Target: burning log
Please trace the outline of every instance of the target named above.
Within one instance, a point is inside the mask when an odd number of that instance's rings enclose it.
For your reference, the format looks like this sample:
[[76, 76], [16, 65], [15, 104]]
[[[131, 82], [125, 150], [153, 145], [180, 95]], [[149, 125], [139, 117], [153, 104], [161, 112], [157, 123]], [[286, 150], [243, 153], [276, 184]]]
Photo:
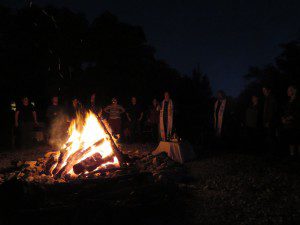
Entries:
[[60, 156], [59, 156], [57, 164], [55, 168], [52, 173], [54, 175], [55, 175], [60, 171], [63, 166], [64, 163], [68, 156], [68, 152], [66, 151], [61, 151], [60, 154]]
[[72, 154], [67, 160], [67, 164], [59, 170], [59, 172], [55, 174], [58, 177], [62, 177], [71, 170], [74, 165], [78, 163], [78, 159], [79, 160], [91, 151], [92, 151], [93, 147], [96, 147], [104, 143], [105, 139], [103, 138], [95, 143], [91, 146], [86, 149], [81, 149]]
[[125, 158], [126, 158], [124, 154], [120, 151], [115, 142], [114, 139], [113, 139], [111, 134], [108, 130], [106, 126], [102, 120], [98, 116], [98, 120], [102, 126], [105, 132], [109, 137], [114, 153], [117, 157], [120, 162], [120, 164], [124, 166], [125, 164], [126, 166], [125, 162]]
[[46, 175], [50, 175], [52, 172], [53, 168], [55, 165], [56, 162], [57, 164], [57, 158], [56, 160], [55, 156], [51, 155], [47, 162], [46, 161], [45, 167], [45, 171]]
[[94, 170], [102, 164], [109, 162], [112, 162], [114, 158], [114, 156], [109, 156], [105, 158], [101, 158], [103, 157], [98, 153], [96, 153], [90, 157], [87, 158], [79, 163], [75, 164], [73, 167], [73, 169], [74, 173], [78, 175], [86, 171], [88, 171], [90, 172]]
[[54, 169], [52, 173], [52, 174], [56, 175], [61, 169], [68, 156], [68, 152], [67, 150], [69, 146], [70, 148], [71, 143], [69, 143], [71, 142], [67, 143], [65, 148], [64, 149], [60, 151], [60, 153], [57, 164]]

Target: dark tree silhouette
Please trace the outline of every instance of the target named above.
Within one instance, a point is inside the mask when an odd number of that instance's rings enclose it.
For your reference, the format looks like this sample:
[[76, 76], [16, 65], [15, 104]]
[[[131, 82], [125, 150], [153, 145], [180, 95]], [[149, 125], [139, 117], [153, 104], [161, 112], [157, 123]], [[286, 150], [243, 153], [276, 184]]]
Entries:
[[49, 101], [49, 98], [53, 93], [63, 95], [67, 101], [72, 95], [78, 95], [83, 101], [92, 91], [97, 93], [102, 105], [107, 104], [113, 96], [118, 97], [122, 104], [126, 104], [131, 95], [135, 95], [145, 107], [150, 104], [153, 97], [162, 100], [164, 91], [169, 90], [176, 104], [177, 116], [177, 131], [183, 135], [197, 141], [199, 134], [200, 121], [208, 121], [207, 109], [211, 95], [210, 85], [207, 77], [198, 70], [193, 71], [192, 76], [184, 76], [163, 61], [155, 59], [155, 49], [149, 45], [142, 28], [138, 26], [134, 26], [120, 22], [117, 17], [109, 12], [102, 14], [89, 24], [84, 15], [73, 12], [66, 8], [40, 7], [33, 4], [29, 7], [25, 7], [15, 12], [5, 7], [0, 6], [0, 60], [1, 64], [0, 71], [2, 79], [0, 90], [7, 102], [11, 100], [18, 100], [20, 96], [27, 95], [37, 103], [40, 120], [43, 119], [44, 111]]
[[239, 97], [239, 107], [240, 115], [243, 115], [243, 111], [245, 110], [249, 103], [251, 95], [255, 94], [261, 96], [262, 96], [261, 89], [263, 85], [267, 85], [271, 87], [275, 96], [278, 100], [281, 106], [285, 105], [286, 98], [286, 90], [289, 85], [294, 85], [300, 88], [300, 41], [299, 39], [285, 44], [280, 45], [283, 50], [281, 54], [276, 58], [274, 63], [266, 66], [262, 68], [255, 67], [251, 67], [245, 77], [249, 82], [249, 83]]

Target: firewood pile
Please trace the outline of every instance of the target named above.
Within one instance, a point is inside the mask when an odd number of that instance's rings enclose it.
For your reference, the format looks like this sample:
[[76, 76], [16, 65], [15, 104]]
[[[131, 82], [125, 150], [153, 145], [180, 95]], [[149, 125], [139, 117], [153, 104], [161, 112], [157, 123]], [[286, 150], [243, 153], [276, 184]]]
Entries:
[[[74, 172], [79, 175], [75, 180], [102, 179], [114, 178], [125, 174], [140, 173], [147, 173], [151, 174], [155, 182], [171, 180], [179, 180], [184, 174], [184, 170], [182, 166], [168, 158], [166, 154], [163, 153], [156, 156], [149, 154], [149, 152], [134, 150], [136, 151], [127, 151], [128, 161], [127, 166], [122, 168], [108, 167], [104, 169], [94, 171], [86, 174], [84, 173], [85, 169], [89, 170], [89, 168], [94, 169], [95, 158], [90, 157], [78, 164], [74, 165]], [[64, 177], [54, 176], [48, 172], [56, 156], [57, 152], [47, 152], [43, 158], [39, 158], [35, 161], [20, 161], [12, 163], [11, 167], [4, 169], [0, 172], [0, 184], [12, 180], [17, 180], [29, 183], [52, 184], [71, 182], [75, 182], [73, 178], [66, 176]]]

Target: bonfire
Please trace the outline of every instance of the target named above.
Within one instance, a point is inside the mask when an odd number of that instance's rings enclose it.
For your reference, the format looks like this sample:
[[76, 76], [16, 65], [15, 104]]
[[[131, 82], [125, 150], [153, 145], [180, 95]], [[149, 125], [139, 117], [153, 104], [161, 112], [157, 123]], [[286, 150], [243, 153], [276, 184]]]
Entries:
[[79, 113], [69, 126], [66, 140], [57, 150], [48, 152], [41, 158], [39, 158], [35, 161], [20, 161], [12, 167], [4, 170], [0, 172], [0, 184], [6, 181], [18, 180], [22, 182], [47, 184], [62, 183], [73, 181], [91, 179], [107, 179], [116, 178], [126, 174], [132, 176], [144, 173], [152, 175], [155, 180], [159, 181], [164, 177], [166, 178], [177, 177], [178, 173], [181, 168], [177, 163], [168, 158], [166, 154], [152, 155], [150, 151], [143, 151], [141, 145], [137, 146], [138, 150], [128, 146], [125, 150], [122, 146], [122, 151], [120, 151], [106, 121], [103, 121], [90, 111], [83, 115]]
[[46, 172], [56, 177], [64, 178], [67, 176], [72, 177], [76, 177], [82, 173], [87, 174], [98, 170], [115, 167], [116, 168], [121, 167], [112, 144], [113, 140], [104, 124], [98, 119], [96, 115], [91, 112], [87, 112], [84, 118], [78, 115], [71, 123], [68, 132], [69, 136], [65, 144], [63, 144], [60, 151], [54, 153], [51, 158], [47, 163]]
[[[118, 170], [124, 167], [123, 155], [118, 149], [115, 143], [115, 140], [111, 134], [108, 124], [100, 119], [93, 113], [89, 111], [83, 115], [81, 114], [77, 114], [76, 118], [71, 121], [65, 143], [60, 146], [58, 150], [47, 152], [43, 158], [40, 158], [36, 161], [19, 162], [15, 171], [5, 175], [6, 179], [9, 180], [15, 178], [28, 182], [59, 183], [81, 178], [94, 177], [100, 176], [109, 172]], [[0, 183], [4, 181], [1, 176]]]

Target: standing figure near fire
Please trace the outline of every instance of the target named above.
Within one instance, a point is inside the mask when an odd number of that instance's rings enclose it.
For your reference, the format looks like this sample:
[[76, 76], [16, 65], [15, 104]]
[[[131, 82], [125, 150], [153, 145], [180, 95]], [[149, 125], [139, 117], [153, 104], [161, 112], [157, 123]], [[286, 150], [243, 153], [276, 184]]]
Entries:
[[134, 142], [138, 139], [140, 138], [141, 126], [141, 122], [143, 118], [143, 112], [140, 106], [140, 105], [137, 104], [137, 100], [136, 97], [133, 96], [131, 99], [131, 103], [127, 109], [126, 111], [126, 115], [129, 122], [129, 126], [130, 132], [129, 134], [130, 138], [130, 142]]
[[23, 97], [22, 100], [22, 104], [18, 107], [17, 108], [15, 114], [15, 127], [19, 129], [20, 133], [21, 145], [21, 147], [26, 147], [24, 148], [30, 147], [31, 143], [33, 136], [32, 138], [33, 127], [38, 125], [37, 119], [37, 115], [34, 106], [30, 104], [28, 97]]
[[229, 102], [224, 91], [220, 90], [217, 93], [217, 100], [214, 105], [214, 127], [215, 133], [217, 137], [229, 137], [230, 119], [231, 121], [230, 116], [232, 113], [231, 111]]
[[102, 112], [102, 108], [97, 105], [96, 100], [96, 93], [93, 93], [90, 98], [90, 101], [87, 108], [90, 110], [96, 115], [100, 117], [101, 117]]
[[173, 130], [173, 123], [174, 107], [172, 99], [171, 100], [169, 92], [165, 92], [164, 95], [164, 100], [162, 101], [160, 113], [160, 123], [159, 121], [161, 139], [164, 141], [169, 141], [171, 137]]
[[149, 114], [148, 117], [147, 122], [151, 129], [152, 137], [153, 141], [157, 141], [158, 139], [158, 130], [159, 120], [160, 112], [161, 108], [159, 102], [158, 103], [157, 99], [153, 99], [152, 104], [149, 110]]
[[300, 156], [300, 104], [299, 99], [297, 96], [297, 89], [293, 86], [289, 86], [287, 92], [289, 99], [283, 115], [281, 119], [283, 125], [284, 131], [284, 138], [286, 142], [289, 146], [289, 152], [290, 156], [294, 156], [296, 154], [296, 150]]
[[121, 116], [125, 111], [125, 109], [121, 106], [118, 103], [117, 99], [115, 98], [112, 99], [112, 104], [108, 106], [104, 109], [104, 112], [108, 114], [108, 121], [110, 126], [112, 130], [112, 134], [115, 135], [121, 134], [122, 124], [121, 120]]
[[46, 113], [47, 123], [48, 126], [52, 124], [58, 117], [61, 112], [61, 107], [59, 105], [59, 101], [58, 96], [53, 96], [51, 100], [51, 104], [52, 105], [48, 106]]
[[68, 122], [71, 122], [73, 118], [74, 119], [75, 119], [77, 114], [82, 110], [81, 104], [76, 96], [75, 95], [72, 99], [72, 103], [68, 111], [69, 111], [68, 114], [69, 118]]
[[53, 96], [51, 100], [51, 105], [47, 107], [46, 116], [47, 122], [46, 120], [47, 128], [47, 135], [48, 143], [52, 146], [53, 146], [61, 141], [63, 136], [62, 134], [65, 134], [66, 126], [66, 119], [63, 115], [62, 108], [59, 104], [59, 100], [58, 96]]

